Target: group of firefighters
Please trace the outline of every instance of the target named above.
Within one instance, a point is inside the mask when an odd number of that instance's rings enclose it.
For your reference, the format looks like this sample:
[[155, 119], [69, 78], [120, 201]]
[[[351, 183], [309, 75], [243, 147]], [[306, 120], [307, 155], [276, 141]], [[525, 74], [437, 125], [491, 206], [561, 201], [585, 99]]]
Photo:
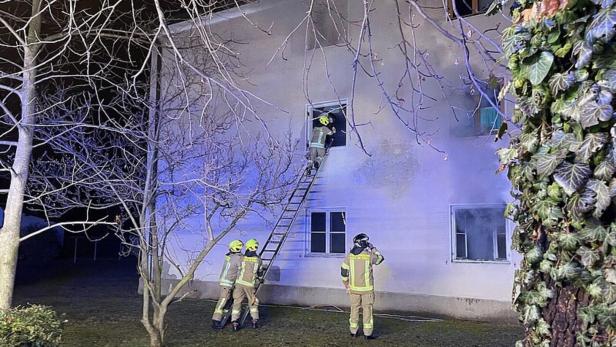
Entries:
[[[261, 260], [257, 252], [259, 247], [258, 240], [250, 239], [245, 244], [246, 252], [241, 254], [244, 245], [241, 240], [233, 240], [229, 245], [229, 251], [226, 255], [219, 282], [220, 286], [220, 295], [212, 317], [212, 328], [217, 329], [224, 329], [223, 317], [225, 309], [232, 297], [231, 318], [233, 331], [241, 329], [239, 321], [243, 299], [247, 298], [249, 311], [252, 318], [252, 327], [256, 329], [259, 325], [258, 299], [255, 294], [258, 284], [263, 282], [264, 271]], [[374, 293], [373, 266], [382, 263], [384, 258], [380, 253], [369, 241], [369, 237], [362, 233], [355, 236], [353, 240], [353, 247], [346, 256], [341, 266], [341, 272], [342, 282], [350, 297], [350, 316], [349, 323], [350, 335], [355, 338], [358, 334], [359, 326], [360, 308], [363, 312], [363, 334], [366, 339], [374, 339], [373, 330], [374, 325], [372, 311], [375, 298]], [[318, 118], [319, 124], [313, 127], [309, 146], [308, 165], [306, 169], [306, 174], [311, 175], [312, 169], [318, 170], [325, 156], [327, 144], [327, 138], [335, 134], [336, 130], [333, 126], [333, 117], [328, 113], [323, 113]]]
[[[256, 295], [257, 284], [263, 282], [263, 271], [261, 259], [257, 253], [260, 244], [254, 238], [245, 243], [246, 250], [244, 254], [240, 253], [245, 244], [240, 240], [234, 240], [229, 245], [229, 251], [226, 255], [219, 282], [220, 286], [220, 295], [212, 319], [212, 328], [217, 329], [224, 329], [222, 322], [225, 307], [230, 299], [233, 298], [231, 313], [232, 330], [236, 331], [240, 329], [240, 322], [241, 306], [244, 298], [248, 298], [248, 307], [252, 320], [252, 328], [258, 328], [259, 313], [258, 308], [259, 301]], [[360, 311], [362, 309], [363, 323], [363, 334], [366, 339], [374, 339], [373, 330], [374, 325], [373, 318], [374, 290], [373, 265], [377, 265], [383, 262], [384, 258], [381, 254], [369, 241], [369, 237], [362, 233], [355, 236], [353, 240], [353, 247], [346, 256], [341, 266], [341, 272], [342, 282], [350, 297], [350, 316], [349, 323], [350, 335], [354, 337], [358, 336]]]

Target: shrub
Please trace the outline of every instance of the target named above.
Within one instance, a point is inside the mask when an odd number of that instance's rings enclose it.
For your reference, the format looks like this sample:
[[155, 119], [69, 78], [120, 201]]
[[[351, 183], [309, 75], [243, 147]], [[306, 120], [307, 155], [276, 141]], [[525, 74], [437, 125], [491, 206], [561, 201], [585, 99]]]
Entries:
[[61, 340], [62, 328], [62, 323], [58, 318], [56, 313], [51, 307], [39, 305], [31, 305], [26, 307], [16, 307], [6, 311], [0, 311], [0, 346], [39, 347], [49, 347], [58, 346]]

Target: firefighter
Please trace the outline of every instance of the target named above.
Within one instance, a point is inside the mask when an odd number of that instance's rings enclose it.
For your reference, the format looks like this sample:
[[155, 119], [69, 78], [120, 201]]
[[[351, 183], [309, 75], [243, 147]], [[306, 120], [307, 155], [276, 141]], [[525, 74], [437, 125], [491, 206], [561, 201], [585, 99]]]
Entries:
[[363, 332], [366, 339], [374, 339], [373, 332], [373, 315], [374, 293], [373, 265], [379, 265], [384, 261], [384, 257], [380, 253], [369, 241], [369, 237], [366, 234], [362, 233], [355, 236], [353, 240], [354, 246], [346, 256], [341, 268], [342, 281], [350, 296], [351, 308], [349, 323], [351, 336], [356, 338], [359, 325], [359, 315], [360, 307], [362, 308], [363, 322]]
[[256, 296], [256, 288], [257, 282], [262, 282], [262, 277], [263, 273], [262, 266], [262, 262], [257, 252], [260, 243], [255, 239], [251, 239], [246, 242], [246, 250], [241, 262], [240, 273], [236, 281], [236, 285], [233, 294], [232, 318], [233, 330], [237, 331], [240, 327], [238, 320], [240, 316], [242, 303], [245, 297], [247, 298], [249, 311], [252, 318], [252, 325], [254, 329], [258, 328], [258, 321], [259, 317], [258, 306], [259, 301]]
[[310, 144], [309, 145], [309, 160], [306, 171], [309, 176], [313, 167], [318, 170], [322, 162], [326, 149], [325, 145], [327, 136], [333, 135], [337, 131], [333, 126], [331, 130], [327, 127], [334, 120], [326, 113], [320, 115], [319, 120], [320, 126], [313, 127]]
[[212, 329], [219, 329], [223, 328], [220, 323], [223, 315], [223, 311], [225, 306], [231, 297], [236, 280], [240, 269], [241, 259], [241, 252], [244, 245], [241, 240], [232, 240], [229, 245], [229, 251], [225, 256], [225, 261], [221, 273], [219, 281], [220, 289], [220, 295], [212, 317]]

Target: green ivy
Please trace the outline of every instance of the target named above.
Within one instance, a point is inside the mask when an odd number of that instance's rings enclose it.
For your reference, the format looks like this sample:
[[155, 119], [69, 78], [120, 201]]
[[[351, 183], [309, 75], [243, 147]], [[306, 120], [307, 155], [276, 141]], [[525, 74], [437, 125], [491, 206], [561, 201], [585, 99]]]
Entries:
[[[508, 87], [517, 100], [511, 121], [521, 130], [512, 140], [509, 146], [498, 151], [502, 168], [507, 168], [515, 202], [507, 207], [507, 214], [517, 223], [513, 237], [513, 245], [524, 257], [515, 279], [513, 303], [526, 329], [526, 338], [517, 344], [521, 346], [549, 346], [553, 335], [544, 312], [557, 289], [567, 286], [582, 290], [589, 298], [588, 305], [579, 305], [577, 345], [586, 346], [616, 345], [616, 183], [616, 97], [616, 0], [518, 0], [510, 7], [514, 24], [503, 31], [503, 46], [512, 80]], [[488, 12], [504, 8], [507, 0], [496, 0]]]

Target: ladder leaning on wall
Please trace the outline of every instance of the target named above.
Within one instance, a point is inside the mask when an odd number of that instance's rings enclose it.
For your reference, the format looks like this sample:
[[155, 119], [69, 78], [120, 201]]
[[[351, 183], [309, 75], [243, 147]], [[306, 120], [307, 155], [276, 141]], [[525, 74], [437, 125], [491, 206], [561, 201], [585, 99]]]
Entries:
[[[298, 216], [300, 210], [317, 178], [318, 170], [312, 175], [308, 175], [305, 169], [298, 180], [267, 240], [261, 248], [259, 254], [262, 261], [262, 278], [265, 279], [276, 257], [279, 253], [290, 232], [291, 228]], [[225, 326], [229, 319], [231, 314], [230, 305], [233, 300], [229, 300], [225, 308], [223, 317], [221, 321], [221, 327]], [[249, 313], [249, 309], [244, 309], [239, 322], [242, 327]], [[257, 281], [255, 289], [255, 294], [257, 297], [262, 284]], [[319, 167], [320, 168], [324, 165], [327, 157], [327, 151]]]

